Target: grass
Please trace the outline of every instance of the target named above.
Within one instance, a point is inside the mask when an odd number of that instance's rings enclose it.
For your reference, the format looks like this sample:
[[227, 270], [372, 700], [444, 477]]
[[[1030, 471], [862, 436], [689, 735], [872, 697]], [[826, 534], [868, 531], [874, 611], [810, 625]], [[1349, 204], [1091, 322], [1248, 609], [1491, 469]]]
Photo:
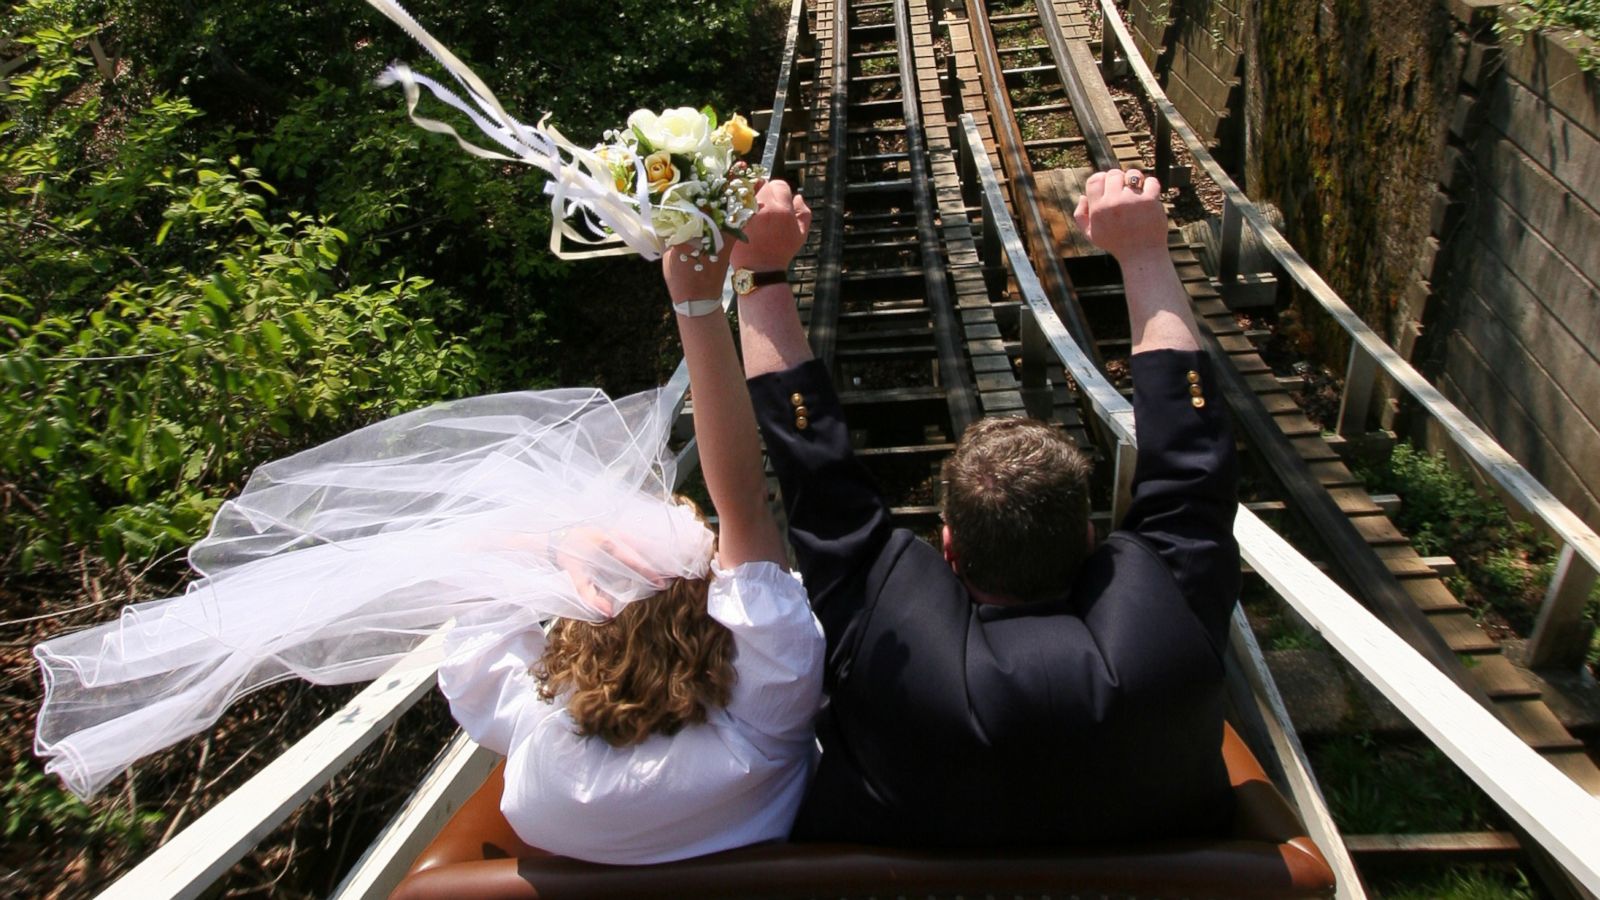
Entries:
[[1493, 804], [1436, 747], [1424, 741], [1381, 740], [1365, 732], [1308, 742], [1307, 750], [1333, 816], [1342, 832], [1351, 834], [1418, 833], [1485, 830], [1493, 827]]
[[1513, 520], [1502, 503], [1480, 494], [1471, 480], [1453, 468], [1443, 454], [1427, 453], [1403, 442], [1382, 462], [1362, 467], [1359, 473], [1373, 492], [1393, 492], [1403, 500], [1395, 523], [1409, 535], [1418, 551], [1426, 555], [1447, 555], [1455, 559], [1459, 572], [1447, 580], [1452, 592], [1481, 616], [1493, 611], [1517, 634], [1528, 635], [1554, 568], [1555, 550], [1526, 524]]
[[1529, 884], [1526, 875], [1519, 870], [1507, 867], [1480, 865], [1476, 866], [1437, 867], [1388, 877], [1381, 876], [1370, 878], [1367, 885], [1372, 896], [1384, 900], [1534, 900], [1538, 895]]

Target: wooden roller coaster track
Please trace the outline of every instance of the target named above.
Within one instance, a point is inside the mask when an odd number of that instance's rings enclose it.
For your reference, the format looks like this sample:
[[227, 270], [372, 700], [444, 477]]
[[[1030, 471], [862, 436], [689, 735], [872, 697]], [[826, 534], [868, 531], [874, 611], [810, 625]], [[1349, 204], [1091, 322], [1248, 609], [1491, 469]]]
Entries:
[[[1600, 889], [1600, 769], [1543, 702], [1538, 687], [1480, 630], [1279, 383], [1238, 325], [1228, 301], [1288, 277], [1310, 293], [1355, 339], [1341, 431], [1358, 431], [1379, 369], [1439, 421], [1472, 459], [1563, 543], [1562, 567], [1533, 641], [1536, 662], [1565, 662], [1582, 629], [1571, 608], [1593, 585], [1600, 540], [1362, 324], [1217, 166], [1160, 90], [1108, 0], [941, 4], [936, 0], [794, 0], [774, 108], [757, 124], [765, 130], [764, 163], [804, 191], [817, 211], [812, 236], [790, 273], [814, 349], [835, 373], [858, 453], [885, 487], [897, 523], [930, 536], [936, 524], [937, 465], [966, 424], [981, 416], [1029, 414], [1051, 419], [1097, 457], [1109, 486], [1094, 515], [1109, 526], [1125, 508], [1136, 440], [1131, 407], [1103, 367], [1127, 341], [1115, 332], [1122, 290], [1113, 265], [1066, 228], [1063, 209], [1090, 168], [1136, 165], [1148, 155], [1166, 184], [1186, 182], [1172, 162], [1175, 136], [1224, 195], [1222, 266], [1210, 274], [1175, 228], [1168, 245], [1191, 296], [1249, 455], [1274, 474], [1284, 502], [1241, 507], [1237, 530], [1248, 566], [1501, 808], [1509, 829], [1442, 836], [1341, 835], [1326, 807], [1291, 720], [1242, 612], [1235, 613], [1231, 658], [1235, 718], [1340, 875], [1339, 897], [1364, 897], [1357, 862], [1527, 855], [1553, 893], [1577, 896]], [[434, 638], [105, 893], [110, 897], [197, 896], [270, 829], [395, 721], [432, 684]], [[458, 735], [337, 891], [338, 897], [381, 896], [489, 768], [490, 755]], [[1154, 113], [1152, 137], [1126, 128], [1104, 75], [1125, 65]], [[1269, 505], [1302, 517], [1320, 540], [1314, 563], [1260, 520]], [[1256, 232], [1275, 260], [1276, 273], [1239, 273], [1243, 228]], [[1027, 137], [1022, 123], [1040, 115], [1068, 122], [1065, 136]], [[1035, 160], [1057, 151], [1080, 154], [1079, 165], [1035, 171]], [[681, 402], [688, 380], [682, 365], [667, 387]], [[687, 437], [680, 472], [693, 470], [695, 446]], [[1023, 34], [1019, 45], [996, 41], [996, 27]], [[1104, 23], [1099, 45], [1090, 36], [1095, 15]], [[1044, 62], [1005, 65], [1031, 53]]]

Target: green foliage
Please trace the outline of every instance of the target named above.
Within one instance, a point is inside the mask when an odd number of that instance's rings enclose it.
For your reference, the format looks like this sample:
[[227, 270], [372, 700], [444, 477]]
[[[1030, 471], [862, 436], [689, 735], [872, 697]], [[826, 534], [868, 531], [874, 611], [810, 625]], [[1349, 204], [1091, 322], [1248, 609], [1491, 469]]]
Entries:
[[1459, 573], [1449, 579], [1449, 586], [1463, 601], [1480, 608], [1493, 608], [1523, 635], [1529, 633], [1533, 617], [1554, 569], [1554, 551], [1527, 524], [1513, 520], [1502, 504], [1479, 493], [1471, 480], [1453, 468], [1442, 454], [1429, 454], [1402, 442], [1382, 464], [1364, 469], [1360, 474], [1373, 491], [1397, 493], [1403, 501], [1396, 522], [1409, 535], [1418, 551], [1427, 555], [1448, 555], [1456, 561]]
[[[431, 316], [458, 311], [460, 302], [385, 259], [386, 271], [355, 281], [342, 263], [349, 237], [324, 217], [272, 206], [273, 189], [236, 157], [224, 163], [184, 151], [199, 112], [187, 99], [157, 94], [136, 105], [110, 101], [91, 63], [74, 46], [95, 29], [43, 23], [19, 37], [39, 58], [3, 97], [6, 127], [0, 137], [0, 180], [8, 195], [0, 216], [8, 251], [0, 264], [0, 471], [7, 497], [0, 516], [20, 569], [60, 562], [67, 547], [87, 544], [108, 561], [149, 559], [194, 539], [246, 469], [262, 460], [359, 421], [469, 390], [479, 381], [464, 339], [440, 333]], [[60, 3], [32, 0], [19, 13], [37, 20]], [[100, 137], [108, 114], [122, 118], [118, 141]]]
[[18, 762], [13, 769], [10, 777], [1, 790], [4, 796], [4, 836], [8, 842], [27, 840], [35, 842], [58, 839], [95, 846], [113, 842], [139, 849], [153, 837], [153, 829], [165, 818], [162, 813], [151, 811], [134, 812], [119, 803], [96, 802], [93, 807], [59, 788], [54, 779], [34, 770], [26, 763]]
[[1539, 895], [1530, 884], [1525, 872], [1517, 869], [1484, 865], [1459, 865], [1450, 867], [1427, 867], [1404, 873], [1383, 873], [1375, 875], [1370, 886], [1374, 896], [1387, 900], [1535, 900]]
[[[597, 361], [630, 360], [649, 379], [662, 342], [650, 339], [640, 354], [615, 333], [628, 324], [651, 339], [651, 325], [617, 321], [633, 309], [666, 321], [660, 277], [636, 261], [568, 267], [545, 249], [550, 220], [538, 173], [472, 158], [406, 120], [399, 91], [375, 89], [372, 78], [393, 59], [428, 68], [423, 49], [364, 3], [130, 0], [15, 0], [0, 9], [0, 33], [24, 46], [31, 58], [0, 92], [0, 526], [0, 584], [26, 576], [30, 592], [0, 591], [7, 620], [86, 605], [85, 587], [111, 568], [135, 600], [167, 588], [175, 566], [140, 572], [202, 534], [212, 513], [255, 466], [383, 416], [450, 396], [544, 385], [574, 357], [568, 379], [595, 381]], [[688, 105], [747, 111], [771, 95], [770, 61], [772, 0], [689, 0], [676, 4], [509, 4], [496, 0], [412, 0], [406, 6], [483, 75], [514, 114], [533, 120], [546, 110], [574, 141], [594, 139], [638, 106]], [[106, 799], [84, 806], [21, 767], [6, 786], [6, 846], [37, 848], [30, 869], [75, 879], [75, 888], [35, 879], [21, 893], [82, 892], [128, 861], [112, 851], [85, 867], [71, 833], [127, 849], [147, 839], [155, 820]], [[145, 803], [171, 803], [178, 763], [148, 766], [138, 782]], [[4, 739], [21, 755], [23, 719], [11, 717]], [[581, 346], [589, 331], [606, 335], [602, 347]], [[91, 41], [111, 59], [97, 67]]]
[[[1600, 42], [1600, 0], [1520, 0], [1518, 8], [1527, 13], [1508, 28], [1506, 19], [1499, 20], [1496, 25], [1497, 30], [1519, 41], [1528, 33], [1542, 29], [1570, 29], [1593, 41]], [[1590, 45], [1578, 52], [1577, 59], [1581, 69], [1590, 72], [1600, 71], [1600, 52]]]
[[1268, 638], [1268, 649], [1276, 651], [1297, 650], [1310, 650], [1319, 649], [1325, 646], [1322, 640], [1315, 632], [1292, 626], [1287, 626], [1275, 630]]
[[1334, 737], [1308, 746], [1314, 768], [1336, 822], [1342, 832], [1359, 834], [1444, 832], [1482, 829], [1490, 826], [1493, 806], [1440, 750], [1427, 743], [1409, 744], [1381, 741], [1366, 733]]

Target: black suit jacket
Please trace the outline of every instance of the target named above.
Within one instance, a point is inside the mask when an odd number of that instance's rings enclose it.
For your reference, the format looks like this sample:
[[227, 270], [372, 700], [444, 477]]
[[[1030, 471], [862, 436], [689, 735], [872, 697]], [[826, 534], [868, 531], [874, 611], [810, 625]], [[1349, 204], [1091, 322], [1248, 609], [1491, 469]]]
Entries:
[[1210, 382], [1207, 361], [1196, 352], [1158, 351], [1132, 357], [1139, 446], [1133, 501], [1122, 525], [1090, 555], [1065, 599], [1013, 607], [974, 604], [937, 549], [889, 523], [889, 510], [851, 448], [842, 410], [824, 367], [816, 361], [749, 381], [759, 422], [782, 489], [796, 559], [827, 637], [827, 706], [817, 721], [823, 756], [794, 829], [795, 838], [920, 845], [1016, 845], [1214, 834], [1227, 827], [1232, 799], [1220, 753], [1224, 697], [1221, 655], [1240, 580], [1237, 544], [1232, 537], [1238, 461], [1220, 402], [1194, 403]]

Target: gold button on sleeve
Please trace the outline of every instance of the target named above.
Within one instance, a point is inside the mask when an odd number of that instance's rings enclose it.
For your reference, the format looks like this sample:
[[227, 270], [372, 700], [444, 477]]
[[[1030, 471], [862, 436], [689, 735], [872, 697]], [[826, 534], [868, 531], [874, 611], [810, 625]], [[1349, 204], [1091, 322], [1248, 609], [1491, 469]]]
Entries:
[[1194, 396], [1191, 401], [1194, 408], [1198, 409], [1203, 408], [1206, 404], [1206, 399], [1202, 396]]
[[1189, 389], [1190, 392], [1193, 397], [1198, 397], [1202, 396], [1202, 388], [1198, 385], [1191, 385]]
[[1190, 370], [1187, 374], [1187, 379], [1190, 384], [1198, 384], [1200, 379], [1199, 373], [1195, 370]]
[[796, 392], [789, 398], [791, 405], [797, 408], [803, 407], [805, 403], [805, 397], [800, 393]]
[[809, 412], [806, 406], [800, 405], [795, 408], [794, 413], [797, 418], [806, 418], [809, 416]]
[[802, 415], [798, 415], [795, 420], [795, 427], [799, 430], [805, 430], [808, 428], [809, 422], [808, 418]]

